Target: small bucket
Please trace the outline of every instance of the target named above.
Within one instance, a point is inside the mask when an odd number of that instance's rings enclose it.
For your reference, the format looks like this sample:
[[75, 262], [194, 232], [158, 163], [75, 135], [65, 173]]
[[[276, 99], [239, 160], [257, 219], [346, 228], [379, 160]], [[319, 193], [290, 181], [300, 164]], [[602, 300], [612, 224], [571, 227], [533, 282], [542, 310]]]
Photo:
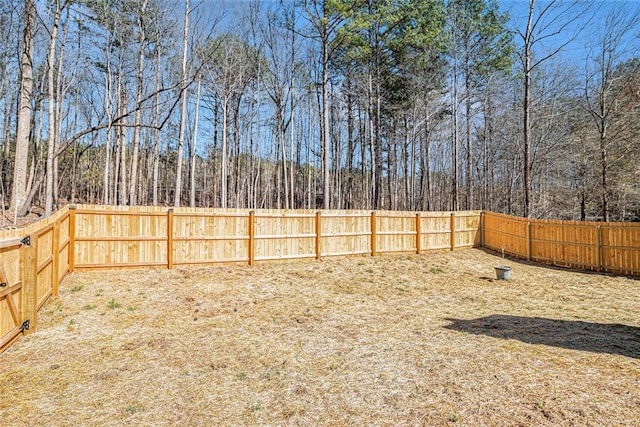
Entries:
[[507, 266], [497, 266], [493, 268], [495, 268], [496, 274], [498, 280], [509, 280], [511, 275], [511, 267]]

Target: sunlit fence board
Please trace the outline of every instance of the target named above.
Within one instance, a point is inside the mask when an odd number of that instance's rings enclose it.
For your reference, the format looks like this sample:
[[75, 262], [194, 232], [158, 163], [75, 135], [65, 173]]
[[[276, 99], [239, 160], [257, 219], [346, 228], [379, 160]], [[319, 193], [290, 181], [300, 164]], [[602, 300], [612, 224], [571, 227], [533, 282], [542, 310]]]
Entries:
[[69, 231], [70, 223], [70, 219], [68, 213], [62, 217], [58, 227], [58, 284], [65, 276], [69, 270], [69, 255], [70, 235]]
[[35, 246], [37, 253], [37, 276], [36, 280], [37, 288], [37, 300], [38, 308], [42, 306], [51, 295], [53, 291], [54, 280], [53, 273], [53, 257], [55, 252], [54, 243], [54, 227], [53, 224], [35, 233], [32, 244]]

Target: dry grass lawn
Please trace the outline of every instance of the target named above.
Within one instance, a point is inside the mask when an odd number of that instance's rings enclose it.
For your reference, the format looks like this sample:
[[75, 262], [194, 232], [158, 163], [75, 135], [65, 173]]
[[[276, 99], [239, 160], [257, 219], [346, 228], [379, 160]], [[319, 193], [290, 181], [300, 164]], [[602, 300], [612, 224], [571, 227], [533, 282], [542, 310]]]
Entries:
[[[64, 280], [59, 298], [50, 300], [40, 314], [38, 331], [18, 341], [0, 356], [0, 425], [15, 426], [138, 425], [155, 426], [270, 425], [387, 425], [392, 426], [435, 425], [549, 425], [640, 425], [640, 280], [564, 270], [506, 260], [478, 249], [416, 256], [359, 257], [294, 263], [190, 269], [77, 273]], [[514, 267], [511, 281], [494, 281], [493, 265], [508, 263]]]

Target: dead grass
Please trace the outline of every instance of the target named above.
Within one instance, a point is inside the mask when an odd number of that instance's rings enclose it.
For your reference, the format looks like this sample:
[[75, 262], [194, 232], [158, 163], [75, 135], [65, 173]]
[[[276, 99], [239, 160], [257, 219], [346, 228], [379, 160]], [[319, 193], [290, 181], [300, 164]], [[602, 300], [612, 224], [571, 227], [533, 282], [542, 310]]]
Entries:
[[200, 269], [78, 273], [65, 280], [58, 299], [51, 300], [40, 315], [39, 331], [22, 339], [0, 356], [0, 425], [76, 425], [402, 425], [640, 425], [640, 280], [560, 270], [510, 261], [514, 268], [511, 282], [494, 281], [493, 267], [505, 261], [479, 249], [419, 256], [360, 257], [309, 262]]

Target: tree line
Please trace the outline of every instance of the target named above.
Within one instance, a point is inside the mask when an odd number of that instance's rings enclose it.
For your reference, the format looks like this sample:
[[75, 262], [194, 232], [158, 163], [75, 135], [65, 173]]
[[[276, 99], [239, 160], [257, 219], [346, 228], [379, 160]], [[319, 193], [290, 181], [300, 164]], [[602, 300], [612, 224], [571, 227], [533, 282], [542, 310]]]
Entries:
[[[85, 203], [262, 208], [433, 210], [483, 209], [531, 217], [589, 220], [640, 220], [640, 120], [640, 60], [634, 56], [638, 44], [637, 7], [584, 1], [529, 1], [519, 22], [501, 10], [496, 0], [299, 0], [226, 2], [207, 0], [0, 0], [0, 193], [3, 209], [23, 216], [36, 205], [47, 215], [64, 203]], [[585, 54], [569, 56], [579, 45]]]

